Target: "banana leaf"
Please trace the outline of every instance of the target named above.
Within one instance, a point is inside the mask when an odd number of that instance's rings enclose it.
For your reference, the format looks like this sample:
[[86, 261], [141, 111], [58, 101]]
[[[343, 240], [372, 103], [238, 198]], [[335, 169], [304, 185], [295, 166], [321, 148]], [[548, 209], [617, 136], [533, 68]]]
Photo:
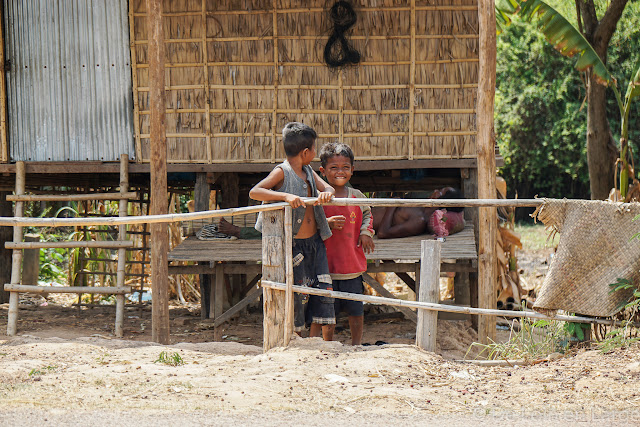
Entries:
[[633, 73], [627, 89], [626, 97], [626, 104], [628, 105], [632, 99], [640, 95], [640, 56], [636, 63], [634, 68], [635, 72]]
[[576, 67], [580, 72], [592, 68], [594, 77], [597, 82], [605, 86], [612, 86], [619, 100], [619, 94], [615, 88], [617, 83], [593, 48], [580, 32], [565, 18], [556, 10], [548, 4], [541, 0], [500, 0], [496, 3], [497, 21], [507, 26], [510, 21], [507, 15], [517, 13], [524, 19], [537, 25], [550, 43], [564, 56], [571, 57], [578, 55]]

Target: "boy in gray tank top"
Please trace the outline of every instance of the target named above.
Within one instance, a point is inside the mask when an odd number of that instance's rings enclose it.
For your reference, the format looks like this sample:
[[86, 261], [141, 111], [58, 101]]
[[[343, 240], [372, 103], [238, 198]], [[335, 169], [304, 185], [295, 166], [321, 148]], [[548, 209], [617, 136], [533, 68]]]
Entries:
[[[318, 176], [309, 165], [316, 156], [315, 143], [318, 134], [310, 127], [298, 122], [287, 123], [283, 130], [283, 143], [287, 160], [276, 166], [270, 174], [250, 190], [250, 197], [255, 200], [266, 202], [288, 202], [293, 209], [293, 256], [294, 284], [315, 287], [320, 289], [333, 290], [329, 272], [324, 241], [332, 235], [322, 206], [307, 206], [301, 198], [308, 197], [318, 197], [318, 204], [329, 202], [336, 191]], [[296, 332], [303, 331], [305, 323], [310, 324], [310, 337], [321, 336], [326, 340], [330, 340], [332, 335], [331, 325], [335, 325], [334, 299], [329, 297], [309, 296], [305, 314], [302, 294], [296, 293], [294, 299], [294, 319]], [[256, 229], [262, 232], [262, 215], [260, 214], [256, 223]]]

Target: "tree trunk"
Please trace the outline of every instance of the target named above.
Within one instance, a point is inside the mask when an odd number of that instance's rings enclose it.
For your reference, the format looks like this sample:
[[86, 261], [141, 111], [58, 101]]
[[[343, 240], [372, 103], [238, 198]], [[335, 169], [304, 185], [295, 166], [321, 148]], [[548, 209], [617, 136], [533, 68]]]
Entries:
[[[587, 85], [588, 101], [587, 132], [587, 155], [591, 194], [592, 199], [606, 199], [614, 184], [615, 163], [618, 156], [618, 151], [612, 137], [606, 109], [607, 99], [607, 89], [590, 78]], [[576, 0], [577, 5], [585, 37], [593, 47], [603, 62], [607, 63], [607, 51], [611, 38], [615, 31], [618, 22], [629, 0], [611, 0], [602, 18], [598, 20], [594, 0]]]
[[614, 185], [614, 168], [618, 152], [611, 139], [611, 132], [606, 110], [606, 88], [591, 79], [588, 86], [587, 144], [587, 158], [590, 182], [591, 198], [595, 200], [601, 200], [607, 198], [611, 189]]

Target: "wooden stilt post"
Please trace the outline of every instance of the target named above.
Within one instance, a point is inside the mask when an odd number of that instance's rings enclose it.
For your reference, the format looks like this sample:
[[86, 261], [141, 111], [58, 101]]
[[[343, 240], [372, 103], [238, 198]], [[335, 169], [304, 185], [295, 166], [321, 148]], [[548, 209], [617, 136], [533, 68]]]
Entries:
[[[147, 0], [147, 23], [149, 70], [150, 142], [150, 215], [168, 214], [166, 128], [165, 123], [164, 35], [162, 22], [163, 0]], [[169, 323], [168, 298], [169, 291], [168, 280], [168, 262], [167, 257], [169, 246], [167, 224], [155, 223], [151, 225], [151, 261], [153, 295], [152, 304], [152, 339], [162, 344], [168, 344], [170, 332]]]
[[[0, 286], [10, 282], [11, 280], [12, 251], [6, 248], [5, 247], [5, 243], [11, 241], [13, 237], [13, 229], [10, 226], [0, 227]], [[13, 216], [13, 204], [5, 199], [9, 192], [0, 191], [0, 217], [9, 217]], [[2, 286], [0, 288], [0, 304], [9, 303], [9, 292], [4, 290]]]
[[[262, 251], [262, 279], [284, 283], [286, 279], [285, 268], [285, 251], [284, 210], [280, 209], [276, 211], [263, 212]], [[263, 348], [265, 352], [275, 347], [283, 345], [283, 341], [285, 325], [285, 306], [286, 292], [263, 288], [263, 304], [264, 310], [263, 331]]]
[[[205, 211], [209, 209], [210, 186], [207, 181], [207, 174], [203, 172], [201, 173], [196, 173], [196, 178], [194, 190], [194, 211]], [[207, 274], [199, 274], [200, 285], [201, 305], [201, 319], [209, 319], [211, 283], [211, 275]], [[202, 265], [208, 265], [210, 262], [201, 262]]]
[[[11, 336], [16, 334], [17, 330], [17, 324], [19, 296], [19, 292], [11, 292], [10, 295], [7, 328], [7, 335]], [[11, 284], [20, 284], [21, 278], [22, 249], [14, 249], [12, 256]], [[15, 195], [22, 195], [25, 191], [25, 163], [21, 161], [16, 163], [15, 190]], [[14, 226], [13, 243], [23, 242], [23, 226]], [[23, 217], [24, 202], [18, 201], [15, 202], [14, 217]]]
[[[212, 290], [211, 306], [212, 308], [210, 317], [215, 320], [223, 314], [224, 300], [224, 290], [225, 284], [224, 265], [221, 263], [217, 263], [215, 267], [215, 279], [214, 286]], [[222, 341], [222, 325], [214, 327], [214, 341]]]
[[[478, 199], [491, 199], [496, 197], [495, 177], [496, 173], [494, 127], [493, 118], [496, 75], [496, 37], [495, 4], [494, 0], [479, 0], [478, 4], [479, 26], [479, 73], [477, 107], [477, 137], [476, 141], [478, 158]], [[478, 272], [479, 276], [478, 303], [479, 308], [492, 309], [496, 307], [496, 295], [495, 291], [496, 275], [495, 249], [496, 243], [496, 207], [491, 207], [479, 208], [479, 233]], [[496, 316], [480, 316], [478, 323], [478, 338], [480, 342], [485, 343], [495, 339]]]
[[[116, 294], [116, 311], [115, 328], [114, 333], [116, 337], [123, 338], [125, 294]], [[123, 195], [128, 192], [129, 182], [128, 173], [129, 159], [127, 154], [122, 154], [120, 158], [120, 193]], [[116, 287], [124, 287], [125, 283], [126, 249], [121, 247], [118, 251]], [[128, 216], [128, 200], [123, 198], [119, 202], [119, 216], [124, 217]], [[123, 241], [127, 239], [127, 225], [118, 225], [118, 240]]]
[[294, 280], [293, 270], [292, 247], [293, 243], [292, 226], [292, 207], [286, 206], [284, 212], [284, 230], [285, 238], [284, 242], [285, 264], [285, 282], [287, 286], [285, 297], [285, 314], [284, 337], [284, 345], [285, 347], [290, 343], [291, 336], [294, 331], [294, 296], [292, 288]]
[[[441, 242], [436, 240], [423, 240], [421, 243], [421, 261], [419, 294], [418, 301], [432, 303], [439, 303], [439, 286]], [[436, 348], [437, 322], [438, 312], [436, 311], [418, 310], [418, 317], [416, 335], [416, 345], [420, 348], [427, 351], [435, 352]]]

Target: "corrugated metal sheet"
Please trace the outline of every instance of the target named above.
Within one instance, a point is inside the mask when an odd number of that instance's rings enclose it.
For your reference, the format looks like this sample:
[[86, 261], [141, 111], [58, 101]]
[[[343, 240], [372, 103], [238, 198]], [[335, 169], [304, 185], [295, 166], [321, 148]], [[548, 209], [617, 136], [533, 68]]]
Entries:
[[7, 0], [4, 7], [4, 18], [6, 58], [12, 63], [7, 76], [8, 122], [10, 151], [12, 160], [39, 161], [77, 161], [92, 160], [115, 161], [124, 153], [134, 158], [133, 111], [127, 0]]

